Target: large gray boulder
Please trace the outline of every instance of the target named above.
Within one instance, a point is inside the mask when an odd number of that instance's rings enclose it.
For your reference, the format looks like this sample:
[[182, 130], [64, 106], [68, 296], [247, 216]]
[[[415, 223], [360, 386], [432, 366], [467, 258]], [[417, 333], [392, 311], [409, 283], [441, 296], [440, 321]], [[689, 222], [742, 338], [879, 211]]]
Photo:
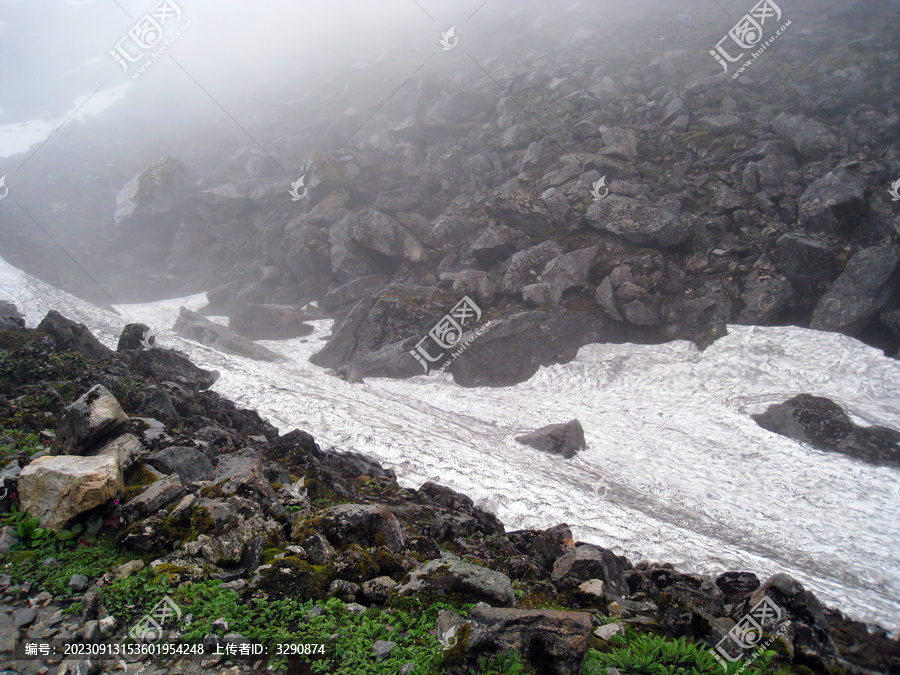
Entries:
[[201, 452], [195, 448], [178, 446], [173, 446], [149, 454], [143, 458], [143, 461], [164, 474], [177, 474], [184, 486], [191, 482], [211, 480], [214, 474], [213, 466], [209, 459]]
[[400, 522], [387, 507], [377, 505], [343, 504], [326, 510], [321, 515], [316, 528], [336, 547], [341, 548], [353, 543], [365, 546], [384, 546], [395, 552], [402, 550], [404, 543]]
[[512, 258], [503, 277], [501, 284], [501, 292], [512, 295], [518, 295], [525, 287], [538, 281], [543, 273], [548, 263], [562, 255], [563, 249], [557, 242], [550, 240], [516, 253]]
[[854, 336], [877, 316], [897, 286], [895, 272], [900, 254], [891, 244], [862, 249], [852, 257], [844, 270], [820, 300], [813, 314], [810, 327], [817, 330], [838, 331]]
[[375, 209], [370, 209], [360, 214], [358, 222], [352, 227], [352, 238], [359, 245], [391, 258], [404, 259], [414, 263], [423, 261], [427, 255], [425, 249], [419, 241], [393, 218]]
[[824, 124], [800, 115], [792, 115], [784, 113], [776, 117], [772, 123], [772, 127], [779, 136], [792, 144], [797, 151], [807, 160], [819, 159], [838, 149], [838, 138]]
[[183, 336], [215, 349], [231, 354], [261, 361], [283, 361], [285, 357], [262, 346], [258, 345], [239, 335], [230, 329], [215, 323], [197, 313], [182, 307], [177, 320], [173, 327], [176, 332]]
[[251, 340], [285, 340], [307, 335], [313, 332], [313, 327], [305, 323], [306, 315], [296, 307], [291, 305], [266, 304], [262, 303], [246, 303], [239, 307], [230, 317], [229, 328], [241, 335]]
[[443, 635], [456, 635], [464, 622], [472, 628], [466, 643], [466, 659], [474, 664], [481, 658], [508, 652], [518, 653], [523, 662], [534, 672], [549, 675], [579, 675], [592, 627], [591, 615], [586, 612], [573, 612], [549, 610], [526, 610], [492, 607], [477, 605], [465, 621], [450, 612], [442, 612], [438, 621], [438, 628]]
[[553, 227], [553, 220], [550, 210], [540, 197], [526, 189], [518, 187], [513, 183], [508, 183], [495, 191], [489, 198], [485, 206], [487, 213], [491, 218], [495, 218], [508, 227], [524, 232], [530, 236], [538, 236], [547, 232]]
[[507, 386], [525, 381], [535, 374], [541, 366], [568, 362], [576, 356], [579, 348], [586, 344], [602, 341], [608, 332], [609, 319], [581, 312], [535, 310], [518, 312], [492, 320], [486, 328], [448, 368], [457, 383], [463, 386]]
[[668, 247], [680, 244], [688, 240], [692, 233], [691, 225], [680, 216], [680, 205], [673, 201], [663, 202], [657, 206], [652, 205], [649, 200], [612, 195], [601, 201], [592, 203], [585, 215], [585, 220], [591, 227], [618, 235], [631, 242], [642, 245]]
[[50, 335], [54, 342], [57, 351], [64, 352], [72, 351], [91, 358], [104, 359], [112, 357], [114, 352], [101, 344], [85, 325], [68, 319], [55, 310], [50, 310], [38, 326], [37, 329]]
[[398, 596], [416, 595], [424, 590], [439, 594], [452, 594], [478, 601], [483, 601], [493, 605], [512, 607], [515, 602], [515, 593], [510, 579], [506, 575], [491, 569], [457, 560], [441, 559], [430, 561], [409, 573], [397, 589]]
[[128, 421], [128, 417], [114, 396], [104, 387], [98, 384], [92, 387], [73, 403], [66, 407], [60, 419], [52, 446], [52, 454], [85, 455], [99, 443], [117, 435]]
[[863, 220], [865, 205], [864, 197], [865, 183], [859, 176], [852, 175], [842, 170], [838, 170], [827, 174], [812, 183], [801, 196], [799, 202], [799, 220], [801, 226], [813, 232], [845, 235], [851, 233]]
[[116, 203], [115, 220], [117, 224], [126, 218], [138, 215], [155, 216], [169, 212], [184, 202], [197, 192], [196, 183], [189, 175], [183, 163], [179, 160], [168, 156], [159, 159], [132, 178], [117, 194]]
[[530, 446], [542, 451], [561, 455], [567, 459], [575, 456], [578, 451], [582, 450], [586, 447], [583, 428], [576, 418], [566, 423], [548, 425], [528, 434], [516, 437], [517, 442]]
[[621, 597], [627, 596], [630, 592], [625, 578], [623, 562], [612, 551], [588, 544], [581, 544], [570, 552], [557, 559], [553, 567], [551, 582], [559, 591], [569, 591], [592, 579], [603, 581], [609, 593]]

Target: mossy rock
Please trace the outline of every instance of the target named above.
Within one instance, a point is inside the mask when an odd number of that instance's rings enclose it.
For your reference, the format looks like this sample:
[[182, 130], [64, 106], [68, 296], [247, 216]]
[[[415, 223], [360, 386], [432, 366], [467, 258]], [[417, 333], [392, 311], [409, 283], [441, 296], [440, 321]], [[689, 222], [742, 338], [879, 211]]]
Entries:
[[264, 597], [274, 600], [289, 598], [295, 600], [320, 600], [325, 598], [331, 580], [328, 571], [322, 567], [312, 565], [296, 556], [289, 556], [273, 562], [270, 568], [262, 572], [261, 577], [254, 586], [251, 594], [255, 597]]

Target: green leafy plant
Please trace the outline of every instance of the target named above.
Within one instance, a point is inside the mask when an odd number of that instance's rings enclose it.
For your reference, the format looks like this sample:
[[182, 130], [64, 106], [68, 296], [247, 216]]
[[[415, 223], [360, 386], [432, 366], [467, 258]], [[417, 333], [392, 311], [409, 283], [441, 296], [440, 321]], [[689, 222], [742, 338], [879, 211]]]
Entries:
[[[585, 660], [581, 675], [605, 675], [607, 668], [614, 667], [624, 673], [654, 675], [722, 675], [723, 669], [716, 659], [711, 655], [706, 647], [689, 642], [684, 638], [670, 640], [654, 635], [641, 635], [629, 641], [625, 646], [606, 653], [590, 650]], [[762, 675], [770, 670], [772, 660], [776, 656], [776, 652], [768, 651], [761, 654], [755, 661], [744, 668], [743, 673], [747, 675]], [[744, 665], [743, 661], [730, 663], [725, 675], [732, 675]]]

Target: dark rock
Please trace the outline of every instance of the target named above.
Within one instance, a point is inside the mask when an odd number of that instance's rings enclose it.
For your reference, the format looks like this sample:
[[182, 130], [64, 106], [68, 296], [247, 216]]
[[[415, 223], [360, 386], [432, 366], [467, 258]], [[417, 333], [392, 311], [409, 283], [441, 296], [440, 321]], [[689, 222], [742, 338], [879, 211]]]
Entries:
[[691, 225], [680, 216], [680, 207], [677, 202], [665, 202], [659, 207], [650, 205], [649, 201], [616, 195], [612, 195], [601, 201], [592, 203], [584, 216], [589, 226], [621, 236], [631, 242], [644, 245], [667, 247], [678, 245], [688, 240], [692, 233]]
[[518, 295], [524, 287], [538, 281], [541, 275], [549, 263], [562, 255], [563, 249], [559, 244], [553, 241], [548, 241], [519, 252], [513, 256], [503, 278], [501, 285], [501, 292], [512, 295]]
[[821, 237], [795, 233], [788, 233], [778, 239], [775, 246], [776, 260], [779, 269], [793, 282], [820, 284], [829, 283], [835, 279], [838, 274], [837, 255], [828, 241]]
[[793, 289], [787, 277], [778, 274], [761, 272], [751, 272], [745, 282], [745, 289], [742, 296], [745, 306], [738, 318], [738, 323], [750, 325], [766, 325], [772, 323], [787, 305], [793, 294]]
[[812, 183], [802, 195], [799, 202], [799, 220], [801, 226], [811, 231], [829, 234], [850, 234], [861, 224], [864, 214], [864, 183], [861, 178], [840, 170], [828, 174]]
[[578, 420], [574, 419], [564, 424], [555, 424], [546, 426], [528, 434], [516, 437], [516, 441], [530, 446], [542, 451], [561, 455], [567, 459], [574, 457], [576, 453], [586, 447], [583, 430]]
[[157, 481], [151, 484], [139, 494], [125, 503], [120, 509], [121, 517], [125, 523], [134, 522], [139, 519], [157, 513], [165, 506], [184, 496], [186, 492], [178, 476], [170, 476], [162, 480]]
[[420, 242], [394, 219], [374, 209], [370, 209], [361, 213], [357, 222], [352, 229], [351, 235], [354, 241], [361, 246], [372, 250], [389, 257], [407, 260], [414, 263], [423, 261], [426, 256], [426, 251]]
[[364, 276], [349, 282], [330, 291], [324, 299], [322, 303], [323, 308], [330, 311], [334, 311], [357, 302], [361, 299], [371, 297], [377, 293], [386, 285], [388, 278], [382, 274]]
[[192, 311], [181, 307], [179, 317], [174, 326], [174, 330], [183, 336], [215, 349], [231, 354], [261, 361], [283, 361], [285, 357], [262, 346], [253, 343], [229, 329], [213, 322]]
[[862, 249], [852, 257], [844, 270], [829, 288], [814, 311], [810, 327], [819, 330], [839, 331], [854, 336], [876, 317], [889, 298], [897, 283], [892, 279], [900, 256], [890, 244]]
[[489, 197], [485, 207], [489, 217], [495, 218], [508, 227], [524, 232], [530, 236], [538, 236], [547, 232], [553, 227], [553, 220], [549, 208], [539, 197], [524, 189], [516, 187], [514, 183], [505, 185], [497, 190]]
[[128, 359], [129, 367], [136, 372], [146, 376], [158, 378], [164, 381], [171, 381], [185, 385], [195, 390], [205, 390], [212, 386], [219, 378], [220, 374], [216, 371], [210, 371], [197, 367], [184, 355], [173, 350], [156, 348], [151, 350], [137, 349], [124, 352]]
[[495, 605], [511, 607], [515, 604], [515, 594], [510, 579], [504, 574], [487, 568], [456, 560], [431, 560], [410, 573], [396, 590], [398, 596], [415, 595], [423, 591], [429, 591], [441, 594], [453, 594], [477, 601], [484, 601]]
[[800, 394], [783, 403], [770, 406], [764, 413], [752, 417], [763, 428], [811, 445], [821, 450], [841, 452], [872, 463], [900, 461], [900, 432], [882, 427], [859, 427], [854, 424], [839, 405], [826, 398]]
[[559, 256], [547, 264], [540, 278], [540, 282], [558, 289], [563, 293], [572, 288], [582, 288], [587, 285], [591, 271], [599, 250], [599, 246], [593, 246]]
[[791, 142], [797, 151], [807, 159], [819, 159], [838, 149], [838, 139], [825, 125], [800, 115], [782, 114], [775, 118], [772, 124], [775, 131], [783, 138]]
[[64, 352], [70, 351], [79, 353], [90, 358], [104, 359], [112, 357], [114, 352], [101, 344], [92, 334], [84, 324], [77, 323], [68, 319], [55, 310], [50, 310], [38, 326], [37, 329], [50, 335], [54, 342], [57, 351]]
[[730, 604], [755, 591], [760, 587], [760, 582], [757, 576], [749, 572], [726, 572], [716, 577], [715, 582], [716, 586], [720, 589], [725, 597], [726, 602]]
[[629, 591], [621, 560], [612, 551], [588, 544], [577, 545], [573, 551], [562, 556], [555, 562], [550, 580], [559, 591], [568, 591], [591, 579], [599, 579], [606, 584], [607, 592], [620, 597], [628, 596]]
[[605, 320], [588, 314], [561, 311], [551, 312], [536, 310], [515, 313], [492, 321], [489, 326], [452, 364], [449, 369], [457, 383], [463, 386], [506, 386], [525, 381], [537, 372], [540, 366], [567, 362], [576, 356], [578, 349], [585, 344], [600, 341], [606, 330]]
[[525, 551], [532, 556], [543, 566], [551, 570], [558, 559], [574, 551], [575, 545], [571, 531], [567, 524], [559, 524], [542, 532], [535, 537]]
[[477, 606], [466, 621], [471, 625], [471, 632], [467, 644], [467, 657], [474, 661], [487, 655], [495, 655], [509, 651], [517, 652], [525, 664], [536, 672], [548, 675], [579, 675], [592, 627], [590, 614], [585, 612], [568, 612], [548, 610], [524, 610]]
[[214, 472], [212, 464], [203, 453], [193, 447], [184, 447], [174, 446], [150, 453], [142, 460], [164, 474], [177, 474], [183, 484], [187, 485], [192, 482], [212, 480]]
[[307, 335], [313, 332], [313, 328], [304, 322], [306, 315], [294, 306], [286, 305], [248, 303], [243, 305], [230, 316], [229, 328], [241, 335], [251, 340], [285, 340]]
[[403, 537], [399, 521], [389, 509], [383, 506], [354, 504], [343, 504], [326, 510], [321, 514], [318, 528], [335, 547], [342, 547], [354, 543], [366, 546], [385, 546], [392, 551], [400, 551], [403, 547]]
[[515, 252], [520, 241], [526, 236], [521, 232], [505, 225], [491, 224], [476, 240], [472, 245], [470, 251], [471, 255], [479, 264], [487, 266], [505, 259]]

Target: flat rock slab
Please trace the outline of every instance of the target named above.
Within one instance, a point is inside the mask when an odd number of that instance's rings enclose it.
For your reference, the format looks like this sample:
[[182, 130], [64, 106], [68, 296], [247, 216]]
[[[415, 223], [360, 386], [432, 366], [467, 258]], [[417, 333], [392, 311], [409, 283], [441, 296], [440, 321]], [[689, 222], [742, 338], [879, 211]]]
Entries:
[[586, 446], [583, 429], [576, 418], [566, 423], [549, 425], [541, 428], [531, 433], [516, 437], [516, 441], [530, 446], [542, 451], [559, 454], [566, 458], [573, 458], [579, 450], [583, 450]]

